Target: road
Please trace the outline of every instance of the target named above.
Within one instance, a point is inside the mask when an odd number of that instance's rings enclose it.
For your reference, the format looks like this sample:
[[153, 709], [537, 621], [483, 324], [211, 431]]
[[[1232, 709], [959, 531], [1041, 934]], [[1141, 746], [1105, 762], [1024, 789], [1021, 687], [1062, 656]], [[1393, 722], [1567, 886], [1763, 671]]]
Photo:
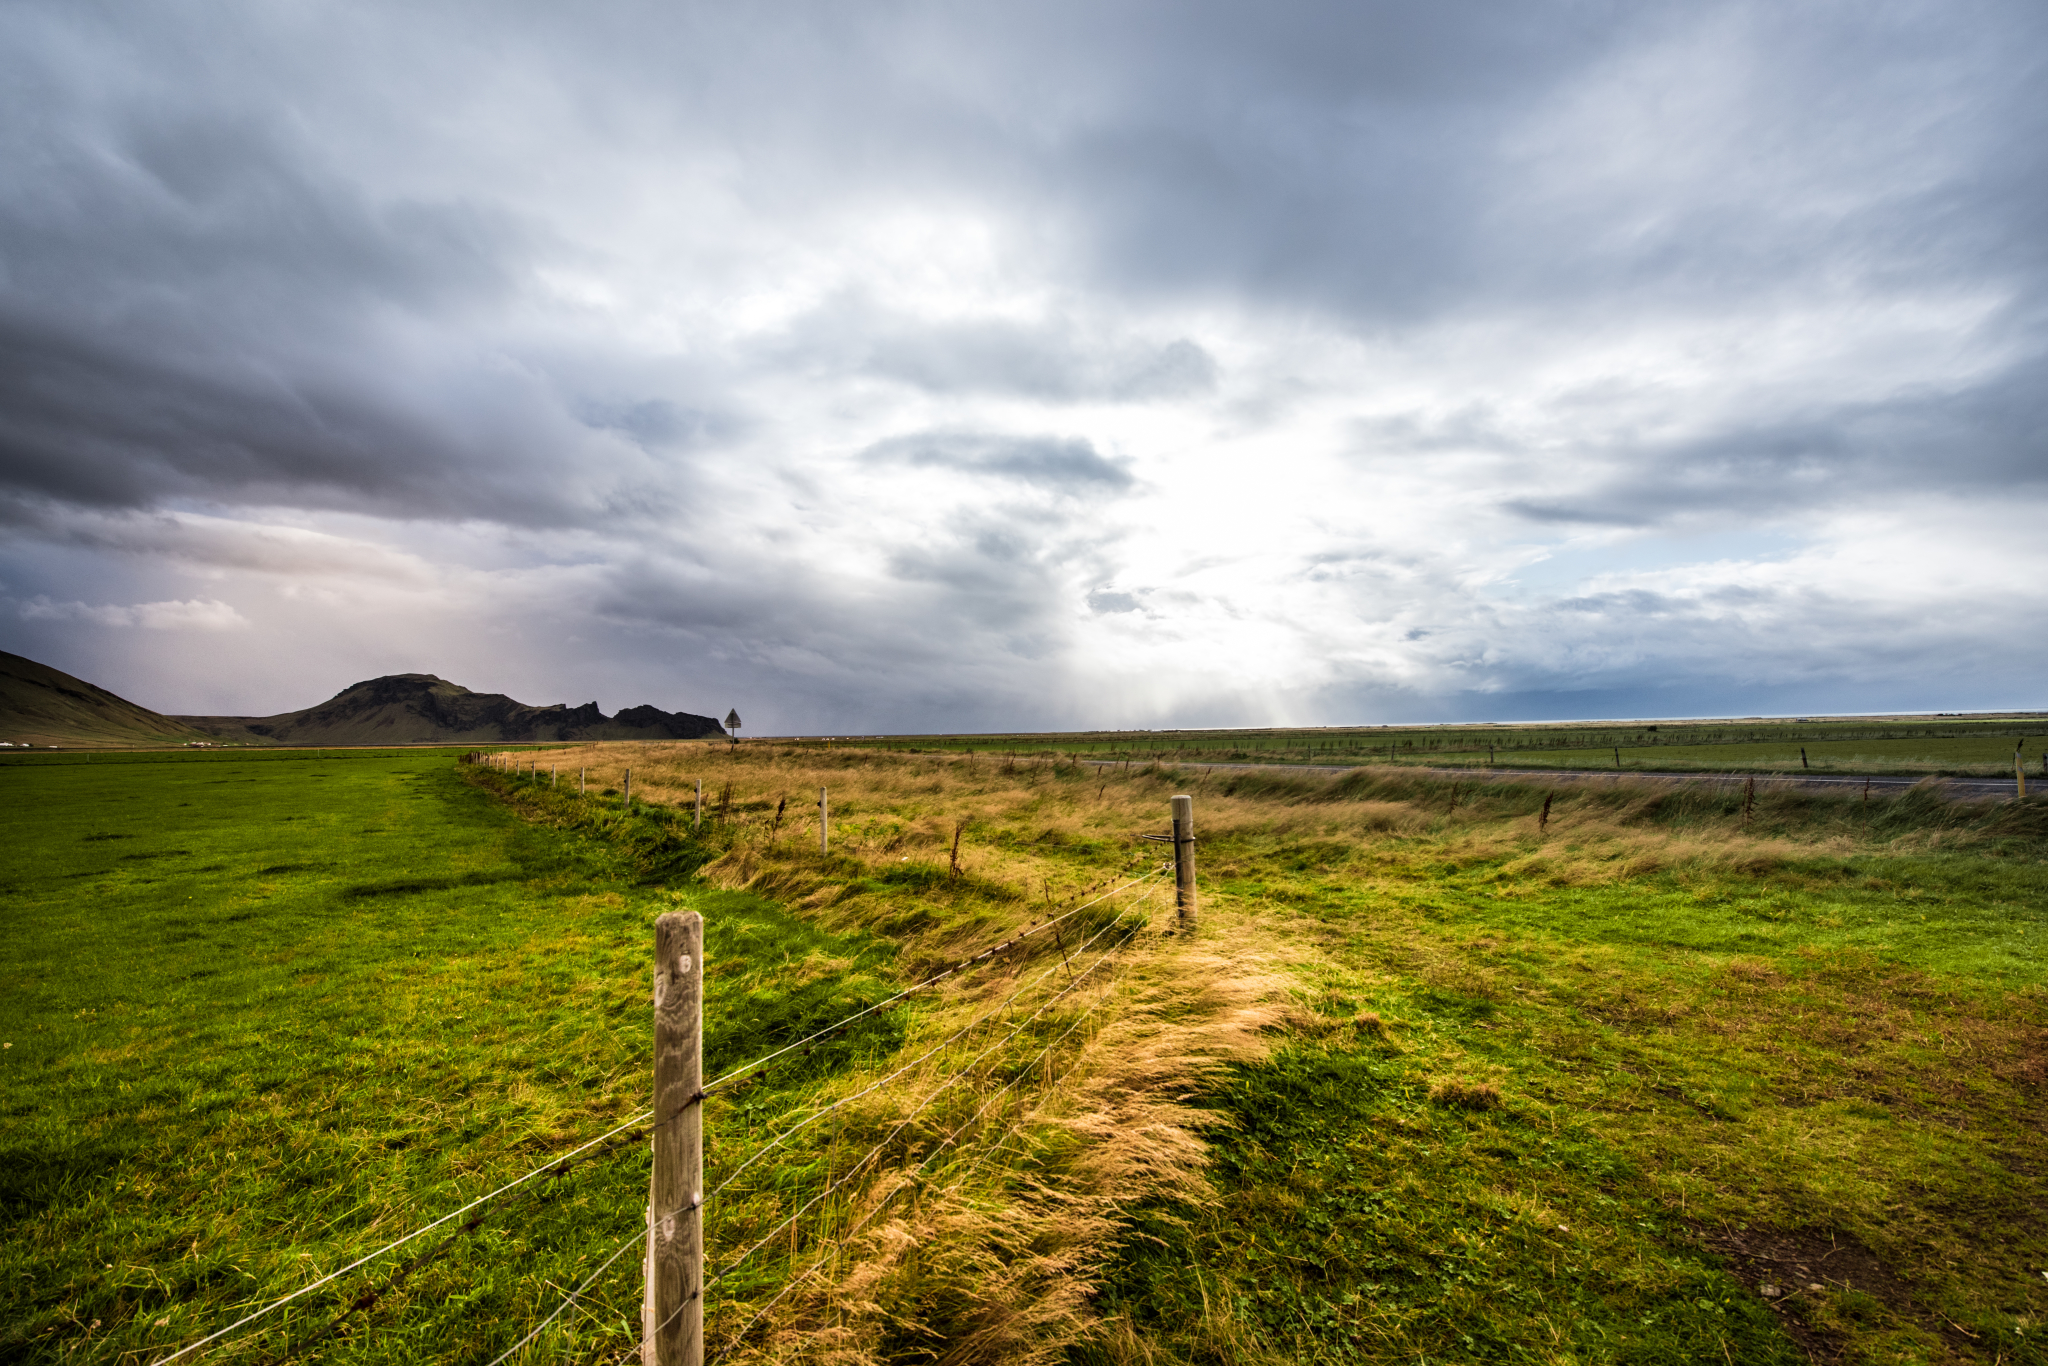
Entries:
[[[1485, 780], [1592, 782], [1645, 779], [1696, 784], [1742, 785], [1752, 777], [1761, 785], [1817, 791], [1898, 792], [1928, 780], [1923, 777], [1767, 773], [1747, 774], [1663, 772], [1650, 770], [1471, 768], [1440, 768], [1402, 764], [1400, 772], [1421, 772], [1440, 777]], [[1971, 800], [2015, 798], [2017, 784], [2013, 778], [1996, 779], [1955, 777], [1939, 780], [1951, 798]], [[1342, 774], [1361, 767], [1386, 768], [1380, 765], [1205, 763], [1182, 759], [1180, 766], [1213, 769], [1254, 769]], [[2029, 791], [2048, 792], [2048, 778], [2030, 774]], [[1100, 766], [1116, 767], [1118, 760], [1090, 761]]]

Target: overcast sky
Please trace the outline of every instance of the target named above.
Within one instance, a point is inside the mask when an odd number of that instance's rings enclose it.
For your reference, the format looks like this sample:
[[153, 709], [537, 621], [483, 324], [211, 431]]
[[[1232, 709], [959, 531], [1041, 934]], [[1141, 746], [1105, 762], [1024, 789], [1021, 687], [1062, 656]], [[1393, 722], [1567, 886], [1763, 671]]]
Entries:
[[2015, 3], [1118, 3], [435, 4], [14, 2], [0, 8], [0, 642], [164, 711], [266, 713], [309, 705], [364, 677], [418, 670], [525, 700], [741, 713], [761, 733], [2048, 707], [2048, 291], [2048, 6]]

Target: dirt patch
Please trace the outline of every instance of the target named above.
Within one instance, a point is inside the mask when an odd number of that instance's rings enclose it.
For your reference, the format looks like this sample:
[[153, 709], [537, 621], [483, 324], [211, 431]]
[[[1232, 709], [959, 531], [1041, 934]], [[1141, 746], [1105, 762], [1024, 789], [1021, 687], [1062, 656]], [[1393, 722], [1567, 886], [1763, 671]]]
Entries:
[[1694, 1223], [1692, 1227], [1702, 1243], [1725, 1258], [1736, 1277], [1773, 1308], [1785, 1332], [1817, 1363], [1840, 1362], [1846, 1344], [1841, 1337], [1812, 1322], [1805, 1308], [1832, 1291], [1853, 1290], [1876, 1299], [1895, 1315], [1943, 1338], [1962, 1360], [1978, 1359], [1968, 1335], [1958, 1331], [1937, 1312], [1917, 1302], [1910, 1285], [1891, 1272], [1877, 1255], [1845, 1235], [1822, 1230], [1736, 1229]]

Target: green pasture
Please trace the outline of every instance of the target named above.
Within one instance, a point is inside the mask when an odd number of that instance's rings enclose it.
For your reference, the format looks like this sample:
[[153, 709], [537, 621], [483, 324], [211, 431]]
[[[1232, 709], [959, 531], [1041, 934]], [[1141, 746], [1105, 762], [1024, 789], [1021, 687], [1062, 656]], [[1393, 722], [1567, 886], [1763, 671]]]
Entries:
[[[1373, 835], [1243, 827], [1203, 838], [1206, 933], [1287, 975], [1288, 1009], [1264, 1061], [1230, 1067], [1191, 1102], [1213, 1114], [1213, 1200], [1134, 1207], [1095, 1298], [1103, 1331], [1063, 1349], [1074, 1366], [1315, 1362], [2048, 1362], [2048, 802], [1948, 808], [1924, 792], [1875, 802], [1773, 793], [1745, 823], [1720, 799], [1568, 793], [1539, 835], [1540, 789], [1489, 785], [1476, 796], [1415, 772], [1236, 775], [1289, 818], [1359, 800], [1423, 814]], [[12, 821], [0, 879], [0, 1360], [141, 1365], [635, 1114], [648, 1091], [648, 947], [655, 914], [685, 904], [707, 914], [708, 1065], [714, 1073], [887, 993], [899, 973], [885, 934], [825, 933], [795, 908], [690, 882], [701, 848], [661, 823], [456, 765], [448, 753], [292, 752], [0, 764]], [[646, 1191], [645, 1141], [636, 1134], [321, 1295], [213, 1360], [488, 1363], [637, 1230]], [[1123, 852], [1055, 836], [1055, 807], [1106, 800], [1102, 774], [1067, 765], [976, 834], [1093, 876]], [[638, 1291], [631, 1253], [544, 1348], [549, 1358], [613, 1362], [632, 1352]], [[889, 1016], [749, 1089], [733, 1120], [772, 1116], [816, 1077], [882, 1070], [904, 1027]], [[881, 928], [919, 912], [945, 868], [942, 849], [850, 883], [833, 923]], [[877, 1360], [945, 1359], [925, 1324], [973, 1322], [959, 1303], [894, 1304]], [[1219, 792], [1221, 775], [1143, 765], [1108, 791], [1149, 813], [1173, 791]], [[1072, 1153], [1043, 1135], [1004, 1159], [1050, 1180]], [[775, 1190], [830, 1172], [821, 1147], [794, 1153]]]
[[[1252, 1342], [1286, 1361], [2048, 1362], [2048, 1137], [2041, 1125], [2048, 1029], [2048, 803], [1938, 815], [1965, 848], [1911, 853], [1916, 798], [1893, 798], [1886, 828], [1850, 852], [1772, 857], [1747, 870], [1702, 860], [1637, 876], [1600, 877], [1600, 863], [1629, 853], [1572, 834], [1474, 848], [1454, 827], [1373, 845], [1312, 838], [1215, 837], [1204, 847], [1217, 893], [1293, 946], [1303, 1018], [1265, 1064], [1243, 1068], [1207, 1103], [1230, 1120], [1218, 1143], [1219, 1203], [1145, 1212], [1110, 1297], [1172, 1360], [1241, 1359]], [[1776, 834], [1851, 827], [1856, 806], [1840, 798], [1790, 798], [1769, 817]], [[1711, 801], [1677, 800], [1642, 821], [1641, 838], [1701, 831]], [[1416, 778], [1388, 777], [1370, 795], [1427, 794]], [[1528, 799], [1507, 791], [1479, 798], [1512, 810]], [[1592, 796], [1571, 821], [1600, 814]]]
[[[1967, 734], [1800, 740], [1791, 737], [1766, 741], [1514, 751], [1500, 753], [1495, 766], [1525, 768], [1611, 769], [1617, 767], [1633, 771], [1952, 776], [2012, 777], [2017, 749], [2031, 779], [2048, 782], [2043, 763], [2048, 747], [2040, 737]], [[1454, 762], [1486, 764], [1484, 757], [1469, 754], [1451, 756]]]
[[814, 747], [847, 742], [906, 751], [1035, 756], [1064, 755], [1105, 762], [1353, 764], [1409, 764], [1433, 767], [1557, 768], [1687, 772], [1852, 774], [2011, 777], [2017, 751], [2032, 777], [2048, 781], [2048, 716], [2015, 716], [1992, 718], [1935, 718], [1717, 721], [1541, 726], [1452, 726], [907, 736], [800, 742]]
[[[706, 911], [714, 996], [707, 1009], [707, 1067], [724, 1068], [859, 1007], [892, 975], [884, 947], [821, 934], [755, 897], [692, 890], [677, 898], [619, 843], [523, 823], [440, 752], [130, 756], [0, 766], [10, 824], [0, 876], [8, 908], [0, 932], [0, 1361], [144, 1363], [629, 1118], [649, 1093], [651, 922], [682, 903]], [[647, 1186], [644, 1132], [634, 1132], [556, 1177], [545, 1178], [336, 1285], [208, 1360], [487, 1361], [639, 1227]], [[568, 1335], [632, 1341], [638, 1292], [630, 1252]], [[769, 1093], [893, 1044], [894, 1026], [881, 1023], [762, 1081]]]

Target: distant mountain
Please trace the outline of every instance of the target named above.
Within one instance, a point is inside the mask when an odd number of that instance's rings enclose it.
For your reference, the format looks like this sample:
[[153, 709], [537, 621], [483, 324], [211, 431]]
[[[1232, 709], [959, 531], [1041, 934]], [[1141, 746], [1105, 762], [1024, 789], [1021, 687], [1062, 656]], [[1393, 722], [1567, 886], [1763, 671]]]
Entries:
[[222, 740], [264, 744], [335, 745], [649, 739], [685, 739], [725, 735], [723, 728], [711, 717], [667, 712], [646, 704], [606, 717], [594, 701], [572, 709], [564, 704], [532, 707], [500, 694], [479, 694], [429, 674], [400, 674], [355, 683], [324, 703], [299, 711], [264, 717], [181, 716], [172, 719]]
[[52, 667], [10, 653], [0, 652], [0, 739], [15, 745], [107, 745], [111, 746], [180, 744], [211, 739], [178, 719], [155, 713]]

